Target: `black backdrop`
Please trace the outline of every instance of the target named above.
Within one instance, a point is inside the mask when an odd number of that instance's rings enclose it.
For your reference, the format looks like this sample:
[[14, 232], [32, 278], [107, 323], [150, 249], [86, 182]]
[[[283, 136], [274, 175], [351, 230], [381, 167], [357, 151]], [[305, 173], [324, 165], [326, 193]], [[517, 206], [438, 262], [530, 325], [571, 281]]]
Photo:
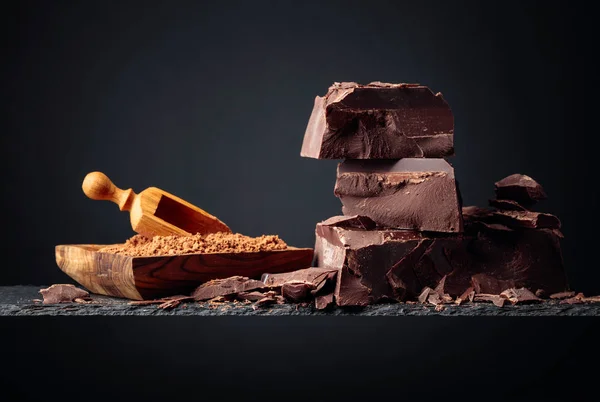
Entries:
[[[539, 180], [550, 197], [539, 208], [558, 215], [563, 223], [565, 264], [572, 287], [588, 294], [600, 293], [600, 271], [594, 258], [597, 192], [595, 168], [596, 98], [593, 24], [590, 11], [572, 2], [361, 2], [357, 1], [257, 2], [47, 2], [20, 1], [2, 12], [2, 151], [4, 259], [0, 285], [45, 284], [71, 281], [53, 263], [55, 244], [120, 242], [132, 235], [127, 216], [111, 203], [87, 200], [79, 185], [87, 172], [101, 169], [121, 187], [160, 187], [198, 205], [224, 220], [235, 231], [250, 235], [277, 233], [291, 245], [311, 247], [315, 222], [340, 213], [340, 204], [333, 194], [336, 162], [299, 158], [301, 142], [315, 95], [322, 95], [333, 81], [420, 82], [442, 93], [454, 111], [456, 156], [452, 158], [465, 204], [485, 205], [493, 193], [493, 182], [516, 171]], [[55, 371], [39, 361], [41, 387], [27, 387], [31, 374], [7, 382], [14, 398], [38, 395], [61, 376], [74, 376], [79, 384], [86, 384], [86, 371], [71, 370], [67, 358], [89, 358], [97, 365], [109, 361], [138, 382], [157, 373], [175, 383], [186, 392], [205, 382], [234, 389], [228, 381], [265, 390], [271, 377], [284, 393], [297, 373], [331, 373], [328, 381], [313, 376], [303, 382], [314, 398], [334, 393], [333, 380], [354, 384], [346, 393], [383, 395], [401, 375], [408, 395], [419, 396], [423, 385], [438, 382], [428, 395], [456, 392], [466, 386], [482, 391], [497, 383], [498, 395], [531, 398], [542, 391], [547, 397], [586, 389], [569, 368], [598, 354], [590, 342], [596, 321], [536, 321], [358, 320], [339, 321], [278, 319], [169, 321], [44, 319], [0, 320], [10, 336], [9, 357], [26, 354], [17, 366], [26, 372], [36, 356], [54, 361]], [[166, 365], [199, 372], [199, 377], [165, 372]], [[129, 359], [147, 364], [129, 372], [118, 361]], [[469, 374], [477, 380], [466, 385], [453, 370]], [[347, 350], [354, 342], [361, 351], [356, 359]], [[128, 382], [123, 379], [109, 383], [126, 390]], [[197, 342], [222, 345], [193, 349]], [[281, 356], [260, 357], [271, 348]], [[498, 351], [491, 346], [501, 341], [509, 342]], [[208, 362], [199, 366], [182, 356]], [[222, 378], [211, 372], [214, 367], [224, 371]], [[296, 362], [282, 363], [282, 357], [295, 358]], [[262, 380], [250, 381], [258, 370]], [[380, 335], [385, 341], [369, 346]]]

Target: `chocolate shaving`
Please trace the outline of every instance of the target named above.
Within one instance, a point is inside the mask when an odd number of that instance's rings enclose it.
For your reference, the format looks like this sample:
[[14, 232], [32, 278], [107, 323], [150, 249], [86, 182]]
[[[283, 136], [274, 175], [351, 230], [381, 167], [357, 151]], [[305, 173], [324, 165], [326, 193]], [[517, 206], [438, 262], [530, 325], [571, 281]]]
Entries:
[[463, 302], [467, 300], [471, 302], [473, 301], [475, 295], [475, 291], [473, 287], [471, 286], [464, 291], [462, 295], [461, 295], [456, 299], [455, 303], [459, 305]]
[[563, 292], [560, 292], [552, 294], [548, 297], [551, 299], [565, 299], [573, 297], [577, 294], [576, 293], [575, 291], [567, 291]]
[[73, 302], [77, 299], [86, 300], [91, 300], [88, 292], [82, 289], [78, 288], [71, 284], [56, 284], [44, 289], [40, 289], [39, 293], [43, 296], [43, 304], [69, 303]]
[[525, 288], [521, 288], [517, 289], [511, 288], [501, 292], [500, 296], [504, 297], [513, 304], [519, 303], [532, 302], [538, 302], [543, 301], [529, 290]]
[[579, 294], [578, 292], [575, 296], [564, 299], [559, 302], [561, 304], [579, 304], [584, 303], [584, 294], [580, 292]]

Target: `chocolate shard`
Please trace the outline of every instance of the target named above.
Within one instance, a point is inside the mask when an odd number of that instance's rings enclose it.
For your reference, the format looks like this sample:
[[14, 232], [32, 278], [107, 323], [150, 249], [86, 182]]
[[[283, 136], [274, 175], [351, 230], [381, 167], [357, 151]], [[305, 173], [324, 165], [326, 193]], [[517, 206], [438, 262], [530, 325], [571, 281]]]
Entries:
[[459, 305], [463, 303], [464, 301], [468, 300], [471, 302], [473, 301], [475, 294], [475, 292], [474, 287], [468, 287], [460, 296], [456, 298], [455, 303]]
[[584, 303], [584, 299], [585, 297], [583, 293], [579, 292], [575, 296], [564, 299], [559, 302], [561, 304], [579, 304]]
[[43, 304], [68, 303], [73, 302], [77, 299], [89, 299], [90, 296], [88, 292], [82, 289], [78, 288], [71, 284], [54, 284], [49, 287], [44, 289], [40, 289], [39, 293], [43, 296]]
[[202, 301], [212, 299], [219, 296], [223, 296], [234, 295], [243, 292], [260, 289], [266, 287], [263, 282], [240, 276], [234, 276], [229, 278], [212, 280], [205, 283], [199, 286], [192, 292], [191, 296], [197, 301]]
[[587, 303], [595, 303], [600, 302], [600, 295], [598, 295], [596, 296], [584, 297], [582, 300]]
[[549, 297], [551, 299], [564, 299], [568, 298], [573, 297], [577, 294], [576, 293], [575, 291], [566, 291], [564, 292], [560, 292], [551, 294]]
[[311, 294], [311, 290], [315, 289], [313, 284], [300, 281], [293, 281], [284, 283], [281, 288], [281, 293], [284, 298], [293, 302], [301, 302], [306, 300]]
[[481, 302], [483, 301], [487, 302], [491, 302], [495, 305], [499, 307], [503, 307], [504, 304], [506, 299], [505, 298], [495, 294], [475, 294], [474, 299], [475, 302]]
[[342, 202], [344, 215], [357, 215], [366, 216], [382, 227], [437, 232], [458, 233], [463, 231], [463, 226], [459, 192], [452, 166], [442, 159], [420, 159], [408, 158], [397, 161], [391, 160], [347, 160], [338, 164], [337, 177], [334, 193]]
[[421, 293], [418, 297], [417, 299], [420, 303], [424, 303], [423, 304], [427, 302], [429, 296], [433, 291], [434, 290], [429, 287], [424, 287]]
[[554, 229], [560, 229], [561, 223], [559, 219], [555, 216], [550, 214], [530, 211], [499, 211], [494, 213], [492, 219], [496, 222], [512, 228], [526, 228], [537, 229], [541, 228]]
[[503, 291], [500, 295], [505, 298], [513, 304], [531, 302], [538, 302], [543, 301], [529, 290], [525, 288], [520, 288], [518, 289], [514, 288], [510, 288]]
[[334, 304], [334, 294], [332, 293], [327, 293], [329, 294], [324, 294], [316, 296], [315, 299], [315, 308], [319, 310], [323, 310], [328, 308]]
[[496, 199], [502, 199], [513, 200], [526, 207], [530, 207], [540, 200], [546, 199], [547, 196], [542, 187], [542, 186], [529, 176], [520, 174], [513, 174], [495, 183]]
[[262, 275], [261, 280], [267, 287], [278, 287], [290, 282], [304, 282], [310, 284], [314, 289], [323, 284], [321, 282], [333, 279], [332, 277], [337, 273], [337, 269], [311, 267], [309, 268], [303, 269], [285, 273], [271, 274], [266, 273]]
[[527, 211], [527, 208], [519, 204], [517, 201], [505, 199], [489, 199], [489, 205], [499, 210], [508, 211]]
[[333, 84], [324, 97], [317, 96], [306, 130], [300, 156], [321, 159], [390, 159], [413, 158], [440, 158], [454, 155], [453, 133], [454, 129], [454, 118], [449, 106], [440, 93], [434, 94], [428, 87], [415, 84], [393, 84], [374, 82], [367, 85], [361, 85], [351, 82]]

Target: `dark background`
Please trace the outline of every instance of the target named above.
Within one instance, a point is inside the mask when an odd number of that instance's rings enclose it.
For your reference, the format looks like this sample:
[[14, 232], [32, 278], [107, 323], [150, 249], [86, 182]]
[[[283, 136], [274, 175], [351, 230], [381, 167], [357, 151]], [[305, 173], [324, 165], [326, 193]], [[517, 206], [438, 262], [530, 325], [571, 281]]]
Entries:
[[[418, 82], [444, 94], [454, 112], [456, 156], [452, 159], [465, 204], [485, 205], [493, 195], [493, 182], [515, 172], [531, 175], [544, 186], [549, 196], [539, 209], [559, 215], [563, 223], [565, 265], [572, 288], [590, 294], [600, 293], [600, 272], [596, 258], [597, 192], [596, 174], [597, 98], [594, 25], [591, 11], [574, 2], [377, 2], [373, 1], [239, 2], [71, 2], [19, 1], [3, 10], [1, 166], [3, 182], [3, 266], [0, 272], [0, 285], [71, 282], [54, 264], [55, 244], [121, 242], [133, 234], [126, 215], [113, 204], [86, 199], [79, 187], [87, 171], [105, 171], [117, 185], [139, 191], [151, 185], [165, 189], [217, 215], [235, 231], [250, 235], [277, 233], [291, 245], [312, 247], [314, 224], [342, 211], [333, 193], [336, 161], [319, 161], [298, 156], [315, 95], [323, 95], [333, 81]], [[315, 400], [331, 396], [340, 383], [348, 384], [347, 395], [377, 397], [401, 387], [407, 395], [436, 397], [469, 389], [479, 397], [495, 386], [494, 397], [526, 398], [582, 395], [592, 387], [580, 365], [599, 353], [592, 342], [598, 321], [519, 320], [375, 319], [179, 320], [87, 319], [46, 319], [0, 320], [9, 335], [7, 346], [21, 371], [30, 371], [36, 357], [39, 387], [27, 387], [33, 373], [6, 382], [14, 399], [38, 396], [62, 377], [84, 388], [102, 373], [89, 364], [114, 369], [109, 385], [133, 393], [122, 376], [138, 382], [160, 377], [175, 385], [160, 389], [146, 388], [140, 395], [221, 385], [231, 392], [238, 386], [270, 399], [263, 391], [276, 382], [279, 394], [302, 394], [291, 389], [291, 378], [304, 378], [302, 388]], [[359, 348], [358, 357], [347, 351]], [[317, 377], [329, 372], [330, 380]]]

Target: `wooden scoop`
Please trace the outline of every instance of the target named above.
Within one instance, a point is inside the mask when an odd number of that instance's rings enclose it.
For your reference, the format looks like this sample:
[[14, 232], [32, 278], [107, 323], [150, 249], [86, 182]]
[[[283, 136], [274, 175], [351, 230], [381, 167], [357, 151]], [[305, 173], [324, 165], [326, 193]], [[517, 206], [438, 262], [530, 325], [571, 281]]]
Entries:
[[90, 198], [96, 200], [108, 200], [118, 204], [120, 211], [130, 211], [131, 224], [134, 231], [149, 237], [156, 235], [189, 235], [197, 233], [205, 234], [219, 232], [231, 232], [228, 226], [214, 216], [176, 196], [155, 187], [150, 187], [137, 194], [131, 189], [124, 190], [117, 188], [106, 175], [100, 172], [92, 172], [85, 176], [82, 186], [84, 193]]

